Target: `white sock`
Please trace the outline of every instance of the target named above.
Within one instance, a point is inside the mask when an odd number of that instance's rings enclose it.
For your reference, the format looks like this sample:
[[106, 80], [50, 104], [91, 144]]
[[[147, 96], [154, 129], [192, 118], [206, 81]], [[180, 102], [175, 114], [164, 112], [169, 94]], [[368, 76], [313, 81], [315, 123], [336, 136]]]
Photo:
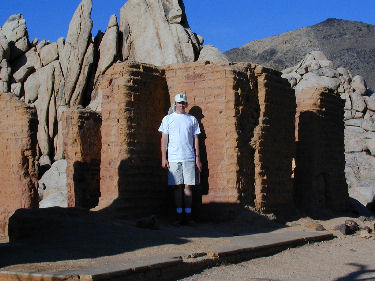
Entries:
[[185, 212], [186, 214], [190, 214], [191, 212], [191, 208], [185, 208]]
[[181, 208], [176, 208], [177, 214], [182, 214], [183, 209]]

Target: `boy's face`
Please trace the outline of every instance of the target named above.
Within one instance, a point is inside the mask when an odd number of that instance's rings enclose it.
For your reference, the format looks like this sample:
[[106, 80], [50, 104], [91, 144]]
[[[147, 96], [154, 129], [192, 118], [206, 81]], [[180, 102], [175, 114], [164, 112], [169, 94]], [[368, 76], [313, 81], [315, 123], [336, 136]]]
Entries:
[[184, 112], [187, 106], [187, 103], [183, 102], [176, 102], [175, 105], [175, 110], [178, 112]]

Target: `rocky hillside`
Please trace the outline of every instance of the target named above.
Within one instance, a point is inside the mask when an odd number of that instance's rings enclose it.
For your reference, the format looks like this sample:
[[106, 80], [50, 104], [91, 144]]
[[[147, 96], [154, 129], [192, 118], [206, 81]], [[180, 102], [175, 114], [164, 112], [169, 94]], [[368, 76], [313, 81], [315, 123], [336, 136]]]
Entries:
[[249, 61], [257, 63], [280, 70], [293, 66], [303, 59], [307, 53], [316, 50], [322, 51], [333, 63], [335, 68], [344, 67], [348, 69], [355, 75], [361, 75], [366, 81], [371, 90], [375, 90], [375, 25], [359, 22], [336, 19], [331, 18], [321, 23], [260, 40], [253, 41], [241, 47], [232, 49], [224, 53], [233, 61]]

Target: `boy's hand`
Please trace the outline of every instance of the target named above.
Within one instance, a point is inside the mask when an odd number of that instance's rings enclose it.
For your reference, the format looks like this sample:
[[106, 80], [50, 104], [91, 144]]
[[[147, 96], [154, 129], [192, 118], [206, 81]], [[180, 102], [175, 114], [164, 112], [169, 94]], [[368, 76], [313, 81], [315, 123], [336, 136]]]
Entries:
[[169, 164], [168, 160], [164, 159], [162, 159], [162, 167], [165, 168], [169, 168]]
[[199, 171], [200, 172], [202, 172], [202, 164], [199, 157], [196, 157], [196, 164]]

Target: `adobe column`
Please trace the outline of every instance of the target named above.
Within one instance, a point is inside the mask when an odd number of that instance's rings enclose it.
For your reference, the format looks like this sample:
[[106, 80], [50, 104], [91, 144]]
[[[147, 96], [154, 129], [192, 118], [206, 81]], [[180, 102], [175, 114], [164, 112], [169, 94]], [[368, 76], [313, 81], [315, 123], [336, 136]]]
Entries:
[[160, 137], [158, 130], [159, 125], [169, 106], [167, 89], [163, 70], [151, 65], [132, 63], [117, 63], [106, 72], [101, 88], [103, 94], [102, 107], [102, 126], [101, 130], [102, 140], [100, 181], [100, 189], [101, 195], [98, 210], [111, 206], [124, 213], [134, 215], [142, 215], [157, 211], [164, 203], [166, 176], [166, 171], [161, 168]]

